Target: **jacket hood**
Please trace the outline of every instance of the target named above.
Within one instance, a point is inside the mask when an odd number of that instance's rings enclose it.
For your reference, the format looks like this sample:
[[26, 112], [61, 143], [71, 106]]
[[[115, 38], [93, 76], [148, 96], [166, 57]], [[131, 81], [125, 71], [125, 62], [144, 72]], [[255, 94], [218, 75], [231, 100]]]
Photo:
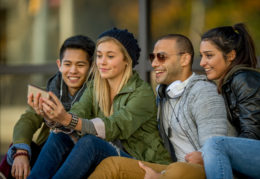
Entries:
[[198, 75], [194, 73], [190, 78], [188, 83], [186, 87], [185, 88], [185, 93], [189, 93], [189, 92], [193, 86], [195, 84], [199, 81], [207, 81], [212, 82], [210, 81], [209, 81], [205, 75]]

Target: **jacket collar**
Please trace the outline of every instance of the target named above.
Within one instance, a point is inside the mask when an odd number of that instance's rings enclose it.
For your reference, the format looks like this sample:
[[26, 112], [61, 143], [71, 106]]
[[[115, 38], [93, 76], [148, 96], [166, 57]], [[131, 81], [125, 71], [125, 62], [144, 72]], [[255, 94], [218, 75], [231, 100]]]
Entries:
[[223, 83], [223, 85], [222, 86], [229, 82], [232, 78], [233, 76], [234, 75], [242, 71], [247, 70], [260, 72], [258, 70], [250, 67], [247, 66], [249, 65], [242, 64], [241, 65], [237, 65], [230, 70], [224, 78]]

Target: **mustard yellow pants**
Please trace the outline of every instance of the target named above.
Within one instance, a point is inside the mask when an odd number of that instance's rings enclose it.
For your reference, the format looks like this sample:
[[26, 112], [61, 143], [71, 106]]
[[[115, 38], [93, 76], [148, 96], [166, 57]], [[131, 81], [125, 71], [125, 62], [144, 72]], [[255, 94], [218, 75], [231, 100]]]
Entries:
[[[138, 160], [121, 157], [110, 157], [103, 160], [96, 168], [89, 178], [90, 179], [144, 179], [145, 171], [139, 167]], [[191, 164], [183, 162], [176, 162], [169, 165], [164, 165], [146, 162], [142, 162], [147, 166], [148, 166], [157, 172], [161, 172], [161, 171], [165, 170], [160, 178], [163, 179], [206, 179], [206, 178], [203, 166], [195, 164]]]

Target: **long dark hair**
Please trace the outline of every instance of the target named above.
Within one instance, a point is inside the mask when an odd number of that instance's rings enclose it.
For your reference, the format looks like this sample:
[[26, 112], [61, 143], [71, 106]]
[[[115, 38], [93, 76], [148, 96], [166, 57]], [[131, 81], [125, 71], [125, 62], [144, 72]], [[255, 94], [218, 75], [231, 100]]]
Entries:
[[220, 79], [218, 86], [218, 91], [221, 92], [221, 86], [222, 88], [224, 78], [226, 75], [234, 66], [243, 64], [249, 67], [256, 68], [257, 64], [257, 60], [255, 52], [255, 48], [253, 40], [248, 31], [246, 27], [243, 23], [239, 23], [232, 26], [228, 26], [218, 27], [210, 30], [203, 34], [201, 38], [201, 41], [209, 41], [211, 42], [222, 52], [224, 59], [227, 59], [227, 54], [233, 50], [235, 50], [236, 54], [236, 56], [227, 69], [224, 74]]

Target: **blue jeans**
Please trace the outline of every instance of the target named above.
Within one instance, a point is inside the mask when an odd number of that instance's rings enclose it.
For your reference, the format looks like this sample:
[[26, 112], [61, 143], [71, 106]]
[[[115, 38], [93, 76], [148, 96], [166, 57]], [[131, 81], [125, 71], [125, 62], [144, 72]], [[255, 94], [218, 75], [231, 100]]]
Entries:
[[234, 137], [214, 137], [207, 140], [202, 149], [203, 154], [204, 166], [207, 178], [208, 179], [233, 179], [232, 169], [252, 178], [260, 178], [260, 141], [251, 139]]
[[[29, 179], [42, 178], [46, 179], [51, 178], [57, 179], [74, 178], [72, 179], [81, 178], [87, 178], [99, 163], [104, 159], [110, 156], [118, 156], [118, 151], [114, 146], [107, 142], [95, 136], [91, 135], [86, 135], [80, 138], [75, 145], [68, 134], [60, 133], [51, 133], [46, 143], [41, 151], [39, 156], [30, 174]], [[131, 156], [121, 150], [120, 151], [120, 156], [132, 158]]]

